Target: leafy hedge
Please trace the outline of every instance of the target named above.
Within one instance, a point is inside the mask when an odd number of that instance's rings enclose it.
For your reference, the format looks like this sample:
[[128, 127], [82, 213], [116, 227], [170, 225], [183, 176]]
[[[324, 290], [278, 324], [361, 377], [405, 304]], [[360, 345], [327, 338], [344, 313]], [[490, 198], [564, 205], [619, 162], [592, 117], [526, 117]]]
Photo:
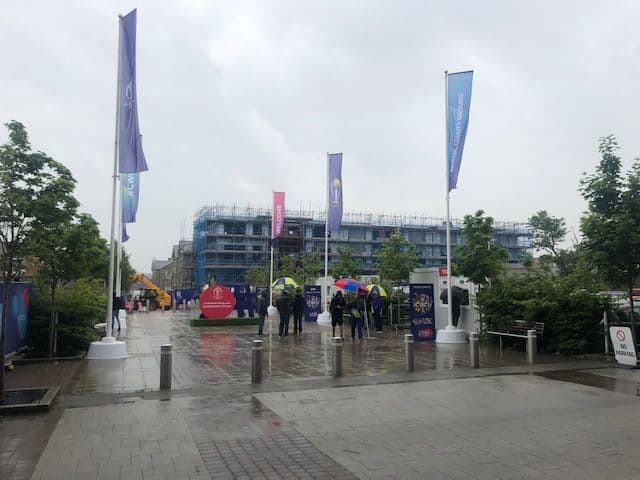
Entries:
[[[58, 290], [55, 308], [59, 313], [57, 348], [58, 352], [75, 352], [87, 350], [91, 342], [97, 340], [99, 337], [92, 325], [105, 320], [107, 300], [102, 281], [90, 279], [80, 279], [62, 285]], [[41, 293], [45, 289], [40, 289], [36, 283], [32, 308], [32, 317], [28, 340], [29, 349], [36, 352], [48, 352], [51, 305], [49, 299], [44, 298]]]
[[551, 353], [572, 354], [594, 353], [603, 351], [603, 329], [600, 323], [604, 311], [612, 312], [612, 306], [609, 298], [597, 296], [594, 292], [597, 288], [590, 276], [580, 272], [562, 277], [543, 269], [534, 268], [523, 274], [507, 274], [499, 278], [490, 285], [482, 289], [478, 297], [478, 304], [486, 329], [500, 330], [509, 322], [516, 319], [534, 322], [545, 322], [545, 329], [543, 345], [544, 350]]

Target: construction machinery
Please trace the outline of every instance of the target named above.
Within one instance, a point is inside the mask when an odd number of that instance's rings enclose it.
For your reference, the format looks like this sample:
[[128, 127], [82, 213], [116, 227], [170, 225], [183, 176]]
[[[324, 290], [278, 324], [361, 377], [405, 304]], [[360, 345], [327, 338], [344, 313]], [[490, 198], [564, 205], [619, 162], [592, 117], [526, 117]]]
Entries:
[[151, 281], [147, 276], [141, 273], [137, 273], [128, 277], [132, 283], [141, 283], [146, 287], [144, 298], [149, 300], [149, 306], [150, 310], [155, 310], [160, 307], [168, 310], [172, 304], [172, 299], [171, 295]]

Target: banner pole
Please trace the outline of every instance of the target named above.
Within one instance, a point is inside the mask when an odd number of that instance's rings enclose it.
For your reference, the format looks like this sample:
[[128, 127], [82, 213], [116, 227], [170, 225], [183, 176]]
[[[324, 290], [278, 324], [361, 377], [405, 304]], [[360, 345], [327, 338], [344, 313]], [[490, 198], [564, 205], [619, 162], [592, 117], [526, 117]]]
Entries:
[[452, 300], [451, 277], [451, 231], [450, 208], [450, 169], [448, 153], [449, 129], [448, 94], [448, 73], [445, 69], [445, 125], [446, 129], [445, 136], [445, 154], [446, 176], [446, 238], [447, 260], [447, 323], [448, 327], [453, 327], [452, 316]]
[[117, 243], [118, 247], [117, 254], [115, 285], [116, 295], [117, 297], [121, 297], [121, 276], [122, 254], [123, 250], [122, 239], [122, 205], [123, 207], [122, 196], [121, 177], [122, 176], [118, 175], [117, 184], [117, 191], [121, 194], [117, 195], [118, 202], [117, 206], [118, 226], [118, 232], [121, 232], [118, 236], [119, 239]]
[[269, 305], [271, 306], [273, 302], [273, 270], [274, 254], [274, 250], [273, 243], [271, 245], [270, 252], [270, 273], [269, 294]]
[[118, 15], [118, 44], [117, 67], [116, 111], [114, 151], [114, 156], [112, 186], [112, 202], [110, 227], [108, 289], [108, 297], [106, 319], [105, 334], [106, 338], [112, 338], [112, 332], [111, 324], [113, 317], [113, 303], [112, 299], [114, 290], [114, 249], [116, 202], [116, 194], [118, 167], [118, 141], [119, 119], [120, 87], [121, 74], [120, 67], [120, 58], [122, 41], [121, 36], [122, 15]]
[[326, 188], [326, 201], [325, 236], [325, 247], [324, 282], [322, 294], [323, 306], [323, 312], [327, 312], [328, 296], [328, 233], [329, 221], [328, 219], [329, 211], [329, 154], [327, 151], [327, 168], [325, 188]]

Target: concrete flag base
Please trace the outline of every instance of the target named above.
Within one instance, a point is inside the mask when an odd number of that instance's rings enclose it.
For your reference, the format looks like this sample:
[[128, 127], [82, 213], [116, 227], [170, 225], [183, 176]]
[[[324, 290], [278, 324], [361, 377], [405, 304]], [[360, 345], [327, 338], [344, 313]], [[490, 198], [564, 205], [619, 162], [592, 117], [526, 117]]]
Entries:
[[451, 344], [457, 344], [466, 343], [466, 338], [465, 331], [457, 328], [453, 326], [447, 326], [446, 328], [438, 330], [436, 336], [436, 343]]
[[114, 337], [103, 337], [100, 341], [92, 342], [85, 358], [98, 360], [107, 359], [123, 359], [129, 357], [127, 347], [125, 342], [116, 340]]

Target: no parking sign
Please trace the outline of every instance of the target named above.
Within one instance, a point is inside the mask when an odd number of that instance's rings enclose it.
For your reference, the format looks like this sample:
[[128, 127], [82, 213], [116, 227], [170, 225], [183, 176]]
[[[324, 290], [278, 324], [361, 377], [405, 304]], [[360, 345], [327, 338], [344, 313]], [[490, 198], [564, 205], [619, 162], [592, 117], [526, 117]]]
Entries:
[[626, 365], [635, 366], [638, 364], [634, 341], [630, 327], [611, 326], [610, 329], [610, 335], [617, 362]]

